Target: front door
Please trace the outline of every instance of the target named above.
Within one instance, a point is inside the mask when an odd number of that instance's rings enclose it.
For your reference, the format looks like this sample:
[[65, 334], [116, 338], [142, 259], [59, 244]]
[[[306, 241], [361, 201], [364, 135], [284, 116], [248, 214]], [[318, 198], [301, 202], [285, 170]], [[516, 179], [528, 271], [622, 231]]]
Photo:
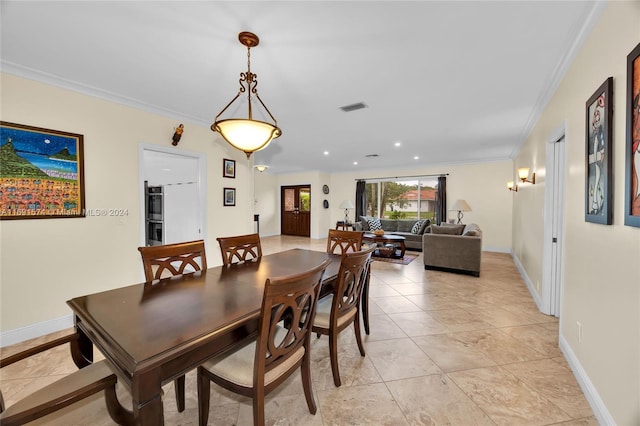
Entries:
[[281, 232], [283, 235], [310, 236], [310, 185], [300, 185], [296, 186], [281, 186]]

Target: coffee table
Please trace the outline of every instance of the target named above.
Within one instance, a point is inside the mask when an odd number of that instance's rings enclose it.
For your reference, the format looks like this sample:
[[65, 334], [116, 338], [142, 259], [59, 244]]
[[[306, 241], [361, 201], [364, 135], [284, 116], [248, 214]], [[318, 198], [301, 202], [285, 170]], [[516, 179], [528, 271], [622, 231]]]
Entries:
[[400, 258], [404, 257], [405, 251], [405, 237], [393, 234], [385, 234], [378, 236], [372, 233], [364, 233], [363, 238], [363, 242], [374, 244], [378, 247], [372, 254], [373, 256], [380, 257], [385, 257]]

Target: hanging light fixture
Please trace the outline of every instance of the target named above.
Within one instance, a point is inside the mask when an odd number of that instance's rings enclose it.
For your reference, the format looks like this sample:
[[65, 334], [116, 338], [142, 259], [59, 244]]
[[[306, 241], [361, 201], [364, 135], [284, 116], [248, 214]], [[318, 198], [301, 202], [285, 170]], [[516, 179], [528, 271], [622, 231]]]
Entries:
[[[257, 75], [250, 71], [250, 49], [259, 45], [259, 38], [251, 32], [241, 32], [238, 36], [240, 43], [247, 47], [247, 72], [240, 73], [240, 88], [238, 93], [216, 117], [211, 127], [214, 132], [218, 132], [229, 144], [246, 153], [248, 159], [253, 152], [266, 148], [273, 139], [279, 137], [282, 133], [281, 129], [277, 126], [277, 122], [259, 96], [257, 90]], [[240, 118], [218, 119], [245, 91], [248, 99], [248, 118]], [[253, 119], [252, 108], [252, 94], [257, 99], [273, 121], [273, 124]]]

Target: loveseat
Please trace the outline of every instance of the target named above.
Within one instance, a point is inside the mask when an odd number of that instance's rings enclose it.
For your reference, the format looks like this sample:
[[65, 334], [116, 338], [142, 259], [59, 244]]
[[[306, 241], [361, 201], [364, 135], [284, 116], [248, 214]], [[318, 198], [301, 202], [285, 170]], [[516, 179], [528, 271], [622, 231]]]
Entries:
[[476, 224], [461, 225], [443, 224], [439, 226], [431, 225], [427, 231], [422, 237], [424, 268], [471, 274], [477, 277], [480, 275], [480, 270], [482, 247], [482, 232]]
[[[389, 234], [399, 235], [405, 237], [405, 245], [406, 249], [419, 251], [422, 250], [422, 236], [425, 230], [431, 224], [428, 219], [419, 220], [415, 219], [379, 219], [382, 229]], [[376, 218], [365, 216], [361, 216], [360, 221], [355, 223], [355, 230], [368, 232], [372, 232], [370, 226], [371, 220]]]

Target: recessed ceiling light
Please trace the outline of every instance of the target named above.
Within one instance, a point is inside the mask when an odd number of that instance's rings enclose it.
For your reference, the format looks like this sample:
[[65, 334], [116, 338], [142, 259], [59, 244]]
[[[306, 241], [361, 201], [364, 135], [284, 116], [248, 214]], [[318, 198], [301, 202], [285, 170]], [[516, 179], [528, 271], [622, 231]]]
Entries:
[[353, 165], [358, 165], [358, 163], [359, 162], [355, 161], [354, 160]]
[[419, 158], [419, 156], [414, 156], [414, 160], [418, 160]]
[[329, 155], [329, 151], [324, 151], [324, 153], [322, 153], [326, 156]]
[[397, 141], [394, 143], [395, 148], [396, 147], [397, 147], [401, 146], [401, 142]]

